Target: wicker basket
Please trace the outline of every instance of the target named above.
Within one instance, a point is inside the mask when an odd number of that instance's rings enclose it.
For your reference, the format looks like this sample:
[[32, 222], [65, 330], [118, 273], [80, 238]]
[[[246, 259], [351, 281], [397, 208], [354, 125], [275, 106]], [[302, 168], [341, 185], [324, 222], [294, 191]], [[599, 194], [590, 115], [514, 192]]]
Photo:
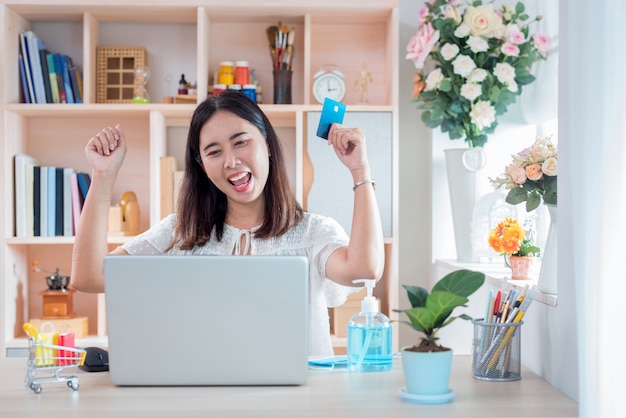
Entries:
[[147, 58], [146, 49], [142, 47], [130, 47], [126, 46], [112, 47], [105, 47], [99, 46], [97, 49], [97, 95], [96, 99], [97, 103], [119, 104], [124, 103], [132, 103], [134, 92], [134, 72], [135, 68], [147, 65]]

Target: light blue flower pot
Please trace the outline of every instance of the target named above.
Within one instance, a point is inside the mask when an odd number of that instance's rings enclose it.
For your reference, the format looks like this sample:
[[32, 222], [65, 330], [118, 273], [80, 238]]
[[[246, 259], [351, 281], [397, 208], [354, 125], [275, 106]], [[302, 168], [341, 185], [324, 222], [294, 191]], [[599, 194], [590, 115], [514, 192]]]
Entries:
[[450, 392], [449, 383], [453, 351], [451, 350], [439, 352], [417, 352], [402, 350], [402, 363], [407, 393], [422, 396], [443, 395]]

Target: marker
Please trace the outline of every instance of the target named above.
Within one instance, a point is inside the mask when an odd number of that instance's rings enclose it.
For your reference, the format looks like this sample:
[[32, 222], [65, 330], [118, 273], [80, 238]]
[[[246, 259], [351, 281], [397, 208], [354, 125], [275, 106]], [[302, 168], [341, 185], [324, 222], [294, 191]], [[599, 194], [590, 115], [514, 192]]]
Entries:
[[497, 322], [498, 317], [497, 317], [499, 310], [500, 301], [501, 297], [501, 291], [498, 291], [495, 299], [493, 313], [493, 321], [491, 322]]

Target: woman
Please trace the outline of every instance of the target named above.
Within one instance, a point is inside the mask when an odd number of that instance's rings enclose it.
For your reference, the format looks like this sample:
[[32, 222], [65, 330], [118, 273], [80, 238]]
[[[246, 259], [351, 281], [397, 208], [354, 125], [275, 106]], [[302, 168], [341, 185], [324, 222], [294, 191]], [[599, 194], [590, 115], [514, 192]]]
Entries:
[[[185, 174], [179, 197], [177, 213], [168, 216], [147, 231], [114, 250], [110, 254], [304, 255], [310, 259], [310, 355], [323, 356], [332, 355], [327, 307], [342, 304], [353, 280], [361, 278], [380, 279], [384, 265], [382, 229], [366, 152], [365, 138], [361, 130], [332, 125], [327, 142], [350, 171], [354, 182], [354, 208], [351, 238], [335, 220], [303, 211], [290, 190], [281, 145], [269, 120], [254, 102], [238, 92], [225, 92], [200, 103], [192, 116], [185, 156]], [[72, 280], [74, 288], [86, 292], [104, 292], [103, 260], [107, 252], [107, 222], [113, 186], [126, 152], [126, 140], [121, 126], [107, 127], [90, 139], [86, 147], [86, 153], [92, 167], [92, 183], [82, 212], [73, 252]]]

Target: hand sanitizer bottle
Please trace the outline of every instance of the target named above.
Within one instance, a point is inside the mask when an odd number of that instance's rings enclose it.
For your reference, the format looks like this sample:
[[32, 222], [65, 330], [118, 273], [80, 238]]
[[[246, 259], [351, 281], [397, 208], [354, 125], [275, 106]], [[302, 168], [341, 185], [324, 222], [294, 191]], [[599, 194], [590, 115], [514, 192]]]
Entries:
[[364, 283], [368, 293], [361, 303], [361, 312], [353, 316], [348, 323], [347, 332], [347, 348], [348, 370], [359, 372], [384, 371], [392, 369], [392, 327], [388, 317], [379, 312], [377, 300], [373, 295], [373, 289], [375, 285], [375, 280], [360, 279], [352, 282], [357, 283]]

